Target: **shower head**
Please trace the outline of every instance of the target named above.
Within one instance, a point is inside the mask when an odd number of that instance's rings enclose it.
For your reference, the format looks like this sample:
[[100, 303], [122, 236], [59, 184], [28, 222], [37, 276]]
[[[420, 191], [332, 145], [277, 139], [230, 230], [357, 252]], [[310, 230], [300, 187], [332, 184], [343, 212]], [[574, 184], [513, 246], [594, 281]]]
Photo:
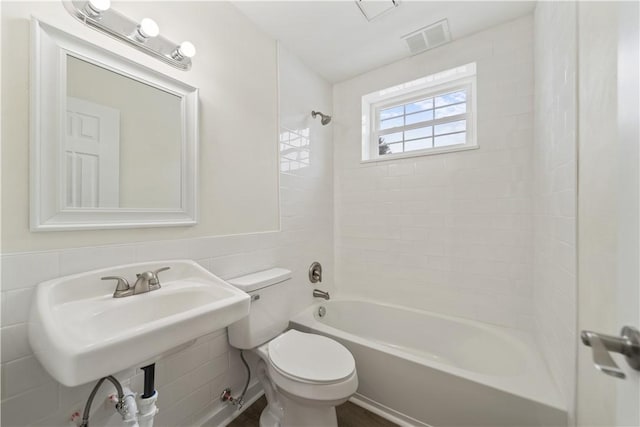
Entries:
[[311, 116], [312, 114], [312, 118], [316, 118], [317, 114], [321, 116], [321, 123], [322, 125], [326, 125], [330, 122], [332, 118], [330, 115], [326, 115], [320, 112], [312, 111]]

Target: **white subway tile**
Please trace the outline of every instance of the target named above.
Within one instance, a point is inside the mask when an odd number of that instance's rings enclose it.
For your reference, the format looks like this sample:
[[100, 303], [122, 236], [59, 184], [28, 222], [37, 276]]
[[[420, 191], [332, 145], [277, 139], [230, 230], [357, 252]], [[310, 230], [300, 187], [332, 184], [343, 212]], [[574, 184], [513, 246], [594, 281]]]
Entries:
[[227, 354], [223, 354], [196, 368], [192, 371], [180, 377], [174, 381], [165, 385], [158, 390], [159, 396], [158, 405], [167, 407], [180, 400], [194, 390], [199, 388], [208, 383], [228, 369], [228, 359]]
[[3, 327], [0, 330], [2, 355], [1, 359], [2, 363], [8, 362], [17, 359], [30, 355], [32, 352], [28, 340], [28, 325], [24, 323]]
[[[0, 326], [7, 325], [14, 322], [9, 322], [8, 320], [11, 316], [6, 315], [7, 307], [7, 292], [4, 292], [0, 291]], [[24, 316], [25, 315], [21, 313], [21, 315], [23, 315]]]
[[190, 240], [175, 240], [168, 244], [167, 242], [163, 241], [140, 243], [135, 246], [135, 254], [136, 262], [155, 261], [161, 260], [184, 259], [189, 257], [189, 250]]
[[62, 250], [59, 254], [60, 264], [60, 276], [64, 276], [106, 267], [135, 263], [136, 262], [135, 249], [135, 245], [118, 245], [116, 246], [91, 247]]
[[18, 323], [26, 322], [28, 319], [32, 299], [35, 289], [33, 288], [27, 288], [4, 292], [2, 294], [3, 305], [2, 310], [2, 326], [7, 326]]
[[2, 364], [2, 394], [3, 398], [11, 397], [37, 387], [42, 386], [54, 381], [46, 372], [34, 356], [29, 356]]
[[187, 420], [194, 414], [200, 411], [210, 403], [210, 389], [208, 384], [207, 384], [190, 393], [174, 404], [159, 412], [154, 421], [154, 425], [161, 427], [171, 427], [187, 425]]
[[2, 256], [2, 290], [6, 291], [24, 288], [30, 288], [44, 281], [59, 277], [59, 254], [56, 252], [40, 252], [38, 253], [28, 253]]
[[566, 61], [576, 55], [566, 54], [576, 51], [575, 5], [547, 3], [535, 9], [535, 25], [536, 61], [535, 76], [537, 83], [535, 89], [535, 107], [533, 169], [536, 180], [534, 188], [534, 263], [532, 294], [534, 305], [534, 314], [532, 323], [543, 354], [561, 391], [570, 402], [574, 392], [567, 379], [572, 376], [575, 359], [575, 351], [572, 347], [564, 348], [566, 343], [575, 343], [575, 313], [571, 308], [575, 303], [575, 266], [576, 244], [575, 226], [576, 204], [575, 188], [576, 184], [576, 137], [575, 60]]
[[166, 359], [162, 360], [162, 369], [158, 376], [158, 382], [160, 385], [169, 383], [206, 362], [208, 357], [208, 347], [207, 342], [203, 344], [196, 344], [186, 349], [175, 355], [170, 356]]
[[42, 387], [34, 389], [13, 398], [8, 398], [3, 395], [3, 399], [0, 405], [2, 417], [2, 425], [5, 427], [19, 427], [32, 424], [41, 419], [46, 417], [58, 409], [58, 383], [48, 383]]
[[218, 336], [209, 342], [209, 359], [212, 359], [221, 355], [229, 351], [230, 350], [230, 346], [228, 342], [228, 337], [226, 333]]
[[405, 176], [414, 174], [415, 170], [415, 166], [413, 162], [409, 158], [409, 160], [402, 161], [395, 163], [389, 164], [388, 169], [388, 174], [390, 177], [399, 176]]
[[[67, 387], [60, 384], [58, 390], [60, 408], [68, 411], [67, 415], [71, 414], [73, 408], [80, 404], [84, 409], [84, 405], [96, 382], [92, 382], [75, 387]], [[114, 391], [115, 389], [110, 382], [106, 381], [101, 387], [96, 395], [95, 402], [101, 402], [105, 396]], [[93, 412], [99, 404], [91, 410]]]

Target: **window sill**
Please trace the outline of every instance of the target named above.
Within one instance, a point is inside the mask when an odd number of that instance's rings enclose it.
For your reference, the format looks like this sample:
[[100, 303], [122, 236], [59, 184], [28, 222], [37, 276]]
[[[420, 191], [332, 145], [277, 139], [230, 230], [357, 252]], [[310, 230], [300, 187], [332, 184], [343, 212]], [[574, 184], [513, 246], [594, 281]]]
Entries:
[[478, 149], [479, 145], [469, 145], [452, 146], [435, 149], [419, 150], [403, 153], [385, 155], [382, 157], [377, 157], [370, 159], [364, 159], [359, 162], [362, 164], [384, 162], [392, 160], [426, 156], [457, 152]]

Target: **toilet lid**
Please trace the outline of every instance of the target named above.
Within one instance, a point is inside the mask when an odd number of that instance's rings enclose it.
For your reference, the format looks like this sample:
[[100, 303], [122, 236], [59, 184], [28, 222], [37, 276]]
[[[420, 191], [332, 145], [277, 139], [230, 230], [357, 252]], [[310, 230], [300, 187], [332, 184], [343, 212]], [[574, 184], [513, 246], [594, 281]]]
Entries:
[[277, 369], [285, 374], [302, 380], [322, 383], [339, 381], [352, 375], [355, 369], [355, 362], [353, 357], [347, 349], [336, 341], [319, 335], [304, 333], [294, 330], [290, 330], [270, 342], [268, 346], [269, 358], [272, 363]]

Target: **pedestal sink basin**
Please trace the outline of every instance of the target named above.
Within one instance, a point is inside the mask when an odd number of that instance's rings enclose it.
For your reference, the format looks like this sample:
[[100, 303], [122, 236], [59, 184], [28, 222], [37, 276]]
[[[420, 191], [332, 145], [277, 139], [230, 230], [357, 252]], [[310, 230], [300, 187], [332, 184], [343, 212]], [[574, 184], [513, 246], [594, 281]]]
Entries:
[[[206, 334], [225, 327], [247, 315], [249, 311], [250, 297], [190, 260], [179, 260], [133, 264], [98, 270], [59, 278], [39, 284], [31, 307], [29, 327], [29, 340], [37, 358], [54, 379], [67, 386], [74, 386], [95, 380], [150, 360], [166, 351]], [[163, 267], [171, 268], [159, 274], [161, 288], [150, 292], [118, 298], [113, 298], [116, 282], [100, 280], [106, 276], [120, 276], [126, 278], [133, 287], [137, 273], [157, 270]]]

